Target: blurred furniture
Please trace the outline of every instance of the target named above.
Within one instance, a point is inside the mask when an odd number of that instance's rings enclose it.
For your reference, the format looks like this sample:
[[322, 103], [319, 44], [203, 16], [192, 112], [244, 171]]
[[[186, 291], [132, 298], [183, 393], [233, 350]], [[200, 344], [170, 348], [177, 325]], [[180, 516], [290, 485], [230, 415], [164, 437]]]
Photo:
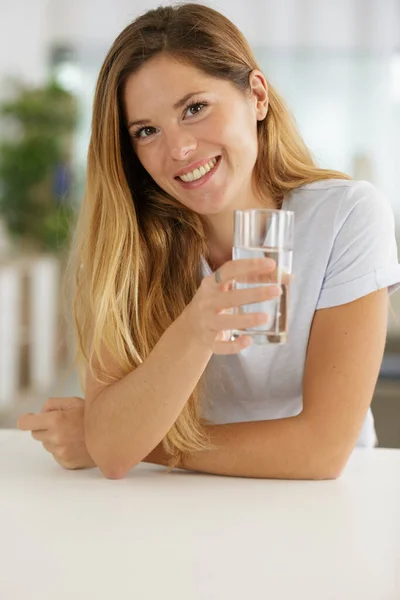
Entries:
[[3, 483], [0, 499], [0, 528], [4, 552], [0, 582], [1, 597], [8, 600], [52, 600], [128, 598], [178, 600], [242, 600], [248, 598], [331, 600], [398, 600], [400, 593], [399, 561], [400, 555], [400, 450], [356, 450], [340, 479], [333, 481], [278, 481], [210, 476], [175, 470], [169, 475], [163, 467], [141, 464], [120, 481], [105, 480], [97, 469], [70, 471], [62, 469], [42, 447], [26, 433], [4, 429], [0, 434], [0, 478]]
[[376, 386], [373, 399], [371, 406], [374, 418], [379, 447], [390, 448], [400, 448], [400, 379], [396, 378], [380, 377]]
[[390, 305], [388, 327], [388, 333], [383, 361], [380, 370], [380, 375], [375, 390], [372, 405], [372, 411], [374, 416], [378, 441], [380, 447], [400, 448], [400, 317], [400, 290], [390, 296]]
[[60, 336], [61, 318], [60, 259], [51, 255], [38, 255], [38, 256], [9, 259], [0, 262], [0, 412], [10, 410], [21, 393], [28, 391], [34, 393], [44, 391], [54, 382], [63, 349], [62, 340]]

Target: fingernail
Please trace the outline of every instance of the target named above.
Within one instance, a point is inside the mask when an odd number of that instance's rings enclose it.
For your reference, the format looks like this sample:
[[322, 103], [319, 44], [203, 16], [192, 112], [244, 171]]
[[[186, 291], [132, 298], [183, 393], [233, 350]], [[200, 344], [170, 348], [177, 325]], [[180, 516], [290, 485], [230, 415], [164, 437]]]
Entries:
[[282, 291], [281, 287], [277, 286], [275, 286], [270, 288], [271, 294], [273, 296], [279, 297], [282, 293]]
[[263, 259], [262, 265], [262, 269], [264, 269], [270, 271], [275, 269], [276, 265], [275, 261], [272, 259], [266, 258], [268, 259]]

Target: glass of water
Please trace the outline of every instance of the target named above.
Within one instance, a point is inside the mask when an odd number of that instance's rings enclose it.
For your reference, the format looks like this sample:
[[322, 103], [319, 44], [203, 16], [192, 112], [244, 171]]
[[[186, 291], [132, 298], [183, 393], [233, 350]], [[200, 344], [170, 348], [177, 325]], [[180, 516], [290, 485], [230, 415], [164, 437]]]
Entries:
[[234, 236], [233, 259], [264, 258], [271, 258], [276, 262], [276, 269], [272, 272], [264, 274], [243, 276], [233, 282], [233, 289], [238, 289], [276, 285], [281, 288], [282, 294], [278, 297], [269, 300], [241, 306], [234, 309], [235, 313], [266, 312], [269, 318], [266, 323], [244, 330], [231, 330], [232, 340], [244, 334], [253, 336], [253, 343], [260, 345], [273, 343], [282, 344], [286, 342], [288, 333], [288, 306], [292, 267], [294, 228], [294, 215], [293, 211], [266, 209], [234, 210]]

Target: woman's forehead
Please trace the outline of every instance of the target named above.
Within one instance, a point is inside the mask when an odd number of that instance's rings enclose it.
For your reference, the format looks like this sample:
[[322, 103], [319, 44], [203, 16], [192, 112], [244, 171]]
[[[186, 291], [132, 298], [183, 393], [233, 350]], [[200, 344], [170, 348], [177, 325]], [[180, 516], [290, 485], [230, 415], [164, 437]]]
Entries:
[[168, 55], [159, 55], [149, 60], [137, 71], [128, 77], [127, 86], [132, 92], [137, 88], [145, 87], [148, 88], [156, 88], [166, 84], [168, 89], [178, 85], [180, 81], [184, 82], [188, 79], [198, 81], [212, 81], [213, 78], [191, 64], [180, 61]]
[[[189, 94], [210, 93], [214, 91], [221, 91], [226, 85], [226, 81], [212, 77], [192, 65], [178, 61], [171, 57], [162, 55], [149, 60], [136, 72], [128, 77], [124, 91], [124, 98], [127, 110], [137, 113], [137, 109], [150, 109], [154, 106], [170, 110], [185, 96]], [[141, 115], [133, 114], [129, 116], [140, 119]]]

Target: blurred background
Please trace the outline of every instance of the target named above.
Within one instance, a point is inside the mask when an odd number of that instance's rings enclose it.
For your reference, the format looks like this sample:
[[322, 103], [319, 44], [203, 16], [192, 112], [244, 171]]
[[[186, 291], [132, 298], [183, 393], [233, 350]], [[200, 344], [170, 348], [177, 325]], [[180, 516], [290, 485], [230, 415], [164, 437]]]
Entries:
[[[73, 334], [64, 322], [61, 283], [68, 247], [68, 230], [83, 195], [86, 155], [90, 132], [91, 108], [96, 77], [109, 46], [123, 27], [144, 11], [163, 3], [150, 0], [29, 0], [0, 1], [0, 427], [14, 427], [19, 413], [38, 411], [48, 396], [82, 395], [75, 370], [69, 369], [74, 355]], [[268, 79], [285, 98], [310, 149], [321, 166], [342, 170], [355, 178], [369, 180], [384, 192], [395, 213], [398, 244], [400, 240], [400, 0], [248, 0], [205, 2], [228, 16], [246, 35]], [[372, 405], [380, 446], [400, 448], [400, 292], [392, 297], [387, 346]]]

